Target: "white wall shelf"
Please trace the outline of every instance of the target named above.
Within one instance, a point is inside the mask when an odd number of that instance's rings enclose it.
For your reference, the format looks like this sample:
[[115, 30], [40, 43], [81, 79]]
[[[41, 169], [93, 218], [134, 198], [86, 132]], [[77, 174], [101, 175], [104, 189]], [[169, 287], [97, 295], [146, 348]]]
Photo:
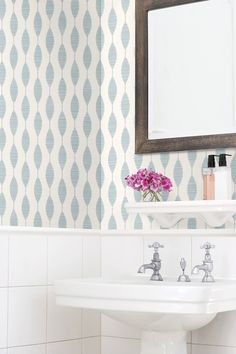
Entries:
[[236, 200], [197, 200], [195, 201], [179, 201], [157, 202], [135, 202], [126, 204], [126, 209], [128, 213], [133, 214], [137, 214], [137, 213], [151, 217], [161, 226], [165, 228], [170, 228], [176, 225], [181, 220], [186, 218], [199, 217], [203, 219], [209, 227], [219, 227], [223, 225], [228, 221], [234, 222], [233, 216], [236, 214]]

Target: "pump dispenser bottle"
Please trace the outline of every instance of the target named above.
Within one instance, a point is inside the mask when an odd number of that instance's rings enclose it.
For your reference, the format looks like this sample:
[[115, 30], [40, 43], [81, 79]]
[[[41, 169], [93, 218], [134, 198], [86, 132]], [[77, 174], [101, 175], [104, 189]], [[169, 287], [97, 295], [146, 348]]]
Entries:
[[211, 200], [215, 199], [215, 177], [214, 173], [215, 169], [215, 156], [218, 156], [216, 155], [209, 155], [208, 158], [208, 167], [203, 169], [203, 199], [206, 200]]
[[227, 200], [232, 199], [231, 172], [231, 171], [230, 167], [227, 167], [227, 163], [226, 156], [231, 156], [233, 155], [225, 154], [220, 154], [219, 157], [219, 167], [216, 168], [214, 172], [215, 176], [215, 199], [218, 200]]

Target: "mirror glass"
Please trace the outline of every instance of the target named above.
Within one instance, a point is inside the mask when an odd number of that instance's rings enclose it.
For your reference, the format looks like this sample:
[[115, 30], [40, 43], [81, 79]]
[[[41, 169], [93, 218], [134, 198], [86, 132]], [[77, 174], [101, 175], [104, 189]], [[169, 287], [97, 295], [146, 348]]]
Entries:
[[148, 139], [160, 139], [206, 135], [236, 133], [235, 104], [235, 62], [236, 50], [234, 45], [235, 37], [235, 5], [233, 0], [210, 0], [176, 6], [155, 9], [148, 12]]

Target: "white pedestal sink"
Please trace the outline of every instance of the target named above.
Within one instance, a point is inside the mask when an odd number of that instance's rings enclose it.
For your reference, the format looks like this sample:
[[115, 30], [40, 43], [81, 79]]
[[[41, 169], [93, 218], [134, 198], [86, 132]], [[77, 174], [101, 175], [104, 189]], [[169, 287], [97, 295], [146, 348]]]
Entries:
[[59, 305], [91, 309], [99, 309], [105, 314], [113, 318], [130, 325], [138, 327], [142, 330], [141, 347], [141, 354], [187, 354], [186, 345], [186, 338], [187, 332], [201, 327], [206, 325], [215, 317], [218, 312], [236, 310], [236, 281], [224, 281], [220, 280], [213, 283], [202, 283], [200, 280], [189, 283], [178, 283], [173, 280], [158, 282], [150, 281], [149, 277], [141, 275], [123, 279], [115, 279], [111, 280], [99, 278], [62, 280], [55, 283], [55, 288], [57, 303]]

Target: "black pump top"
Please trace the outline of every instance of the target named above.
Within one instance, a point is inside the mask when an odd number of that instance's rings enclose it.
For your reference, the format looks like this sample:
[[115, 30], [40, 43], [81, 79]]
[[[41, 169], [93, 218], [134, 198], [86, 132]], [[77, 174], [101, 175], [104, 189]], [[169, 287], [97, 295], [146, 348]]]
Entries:
[[220, 154], [219, 157], [219, 167], [223, 167], [227, 166], [227, 161], [226, 156], [233, 156], [229, 154], [227, 154], [223, 153], [225, 154]]
[[208, 168], [215, 168], [215, 156], [219, 156], [217, 155], [209, 155], [208, 158]]

